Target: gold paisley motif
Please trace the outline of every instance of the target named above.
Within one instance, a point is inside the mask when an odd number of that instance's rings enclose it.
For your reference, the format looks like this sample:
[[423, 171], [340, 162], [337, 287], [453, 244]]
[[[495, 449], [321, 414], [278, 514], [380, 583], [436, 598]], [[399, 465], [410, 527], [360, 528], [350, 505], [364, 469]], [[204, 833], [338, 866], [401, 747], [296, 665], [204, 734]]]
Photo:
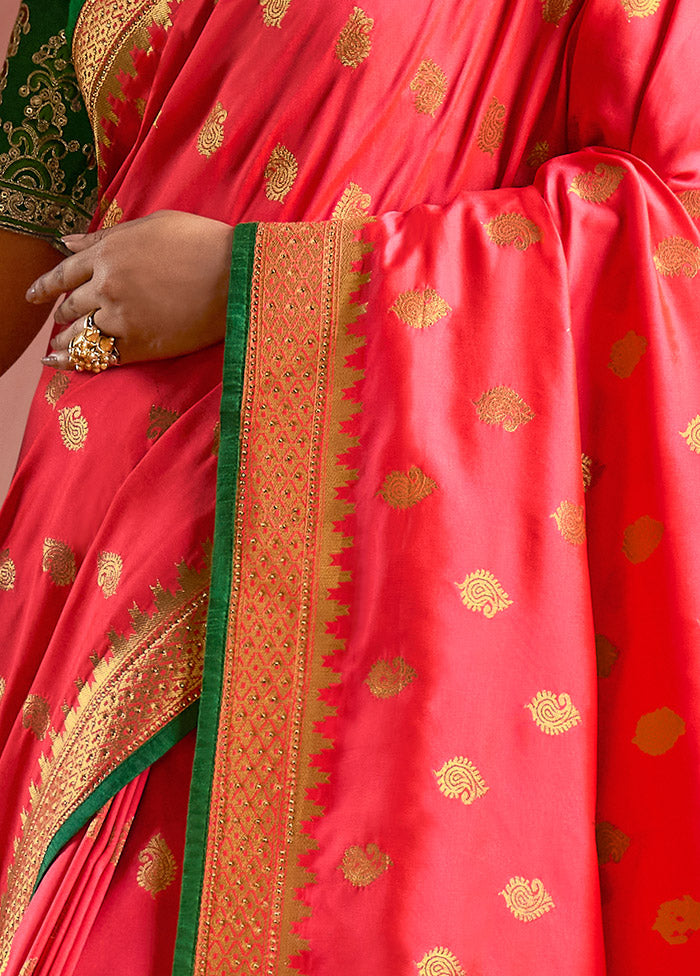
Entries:
[[355, 845], [348, 848], [345, 852], [341, 863], [339, 867], [347, 881], [355, 887], [366, 887], [378, 879], [392, 865], [392, 861], [387, 854], [383, 853], [375, 843], [368, 843], [365, 848]]
[[296, 158], [292, 152], [281, 144], [277, 144], [270, 156], [264, 172], [266, 183], [265, 193], [269, 200], [283, 202], [295, 182], [298, 171], [298, 164]]
[[568, 501], [562, 501], [554, 513], [549, 516], [554, 518], [558, 529], [564, 540], [568, 543], [575, 546], [582, 545], [586, 539], [584, 506]]
[[263, 21], [266, 26], [281, 27], [282, 20], [286, 14], [292, 0], [259, 0], [263, 15]]
[[123, 566], [123, 561], [120, 555], [114, 552], [103, 551], [98, 554], [97, 561], [97, 569], [98, 573], [97, 578], [98, 585], [101, 589], [106, 599], [116, 594]]
[[380, 659], [373, 664], [365, 683], [367, 684], [371, 693], [379, 699], [384, 699], [398, 696], [401, 692], [413, 682], [416, 676], [416, 671], [408, 665], [403, 657], [397, 656], [392, 660]]
[[351, 182], [347, 186], [332, 213], [332, 219], [337, 219], [364, 223], [369, 217], [369, 212], [371, 205], [371, 196], [363, 191], [357, 183]]
[[44, 541], [43, 548], [42, 570], [50, 574], [52, 581], [58, 586], [70, 585], [74, 581], [76, 574], [76, 565], [74, 553], [69, 545], [59, 540], [47, 537]]
[[661, 0], [620, 0], [623, 8], [629, 20], [634, 17], [643, 18], [653, 15], [657, 12], [661, 4]]
[[630, 838], [621, 830], [610, 822], [604, 821], [596, 824], [595, 832], [598, 861], [600, 865], [612, 862], [619, 863], [630, 845]]
[[621, 339], [612, 344], [608, 368], [620, 378], [629, 378], [645, 353], [648, 343], [647, 339], [631, 330]]
[[224, 140], [224, 124], [228, 116], [228, 112], [219, 100], [211, 110], [198, 135], [197, 142], [197, 150], [200, 155], [209, 158], [222, 147]]
[[123, 852], [124, 847], [128, 838], [133, 822], [133, 817], [128, 819], [127, 819], [121, 827], [116, 843], [109, 860], [112, 865], [116, 865], [119, 861]]
[[524, 707], [529, 708], [533, 720], [542, 731], [549, 735], [559, 735], [573, 728], [581, 722], [581, 716], [578, 710], [573, 704], [570, 696], [566, 693], [557, 694], [550, 691], [542, 690]]
[[422, 959], [416, 964], [419, 976], [467, 976], [465, 971], [454, 954], [445, 947], [436, 947], [424, 955]]
[[44, 396], [48, 404], [55, 408], [58, 401], [68, 388], [70, 384], [70, 378], [65, 372], [55, 371], [50, 379], [44, 392]]
[[527, 218], [522, 214], [514, 212], [500, 214], [490, 220], [483, 225], [489, 238], [497, 245], [501, 247], [511, 246], [521, 251], [525, 251], [532, 245], [540, 241], [542, 236], [540, 229], [537, 224]]
[[19, 976], [31, 976], [35, 971], [38, 964], [38, 957], [28, 957], [24, 963], [20, 971]]
[[606, 678], [611, 675], [616, 662], [619, 656], [619, 651], [608, 638], [601, 634], [596, 634], [595, 639], [597, 671], [597, 676], [601, 678]]
[[414, 107], [418, 113], [434, 116], [444, 100], [447, 92], [447, 78], [443, 70], [430, 58], [422, 61], [409, 85], [410, 90], [414, 93]]
[[649, 558], [660, 544], [664, 531], [664, 524], [648, 515], [641, 517], [626, 528], [624, 532], [623, 551], [628, 560], [635, 564], [641, 563]]
[[83, 449], [88, 433], [88, 423], [81, 410], [79, 404], [72, 407], [67, 407], [60, 410], [58, 417], [61, 436], [65, 447], [71, 451], [77, 451]]
[[526, 160], [528, 166], [534, 168], [538, 168], [553, 156], [548, 140], [538, 140], [531, 148]]
[[656, 268], [663, 276], [674, 277], [681, 274], [688, 278], [694, 278], [700, 270], [700, 248], [691, 241], [680, 236], [671, 236], [661, 241], [653, 255], [653, 261]]
[[584, 492], [588, 491], [592, 485], [593, 467], [593, 459], [584, 453], [582, 453], [581, 457], [582, 477]]
[[3, 697], [6, 689], [6, 682], [4, 678], [0, 676], [0, 700]]
[[420, 330], [433, 326], [441, 319], [447, 316], [452, 310], [448, 303], [432, 287], [428, 286], [422, 289], [407, 291], [400, 294], [390, 308], [403, 323], [415, 329]]
[[557, 24], [562, 19], [572, 6], [574, 0], [539, 0], [543, 3], [542, 12], [543, 20], [548, 23]]
[[555, 904], [551, 896], [546, 890], [542, 882], [538, 877], [531, 880], [517, 876], [510, 879], [504, 890], [498, 892], [504, 897], [507, 907], [518, 920], [525, 922], [530, 922], [540, 917], [554, 908]]
[[700, 413], [690, 420], [685, 431], [679, 432], [686, 442], [691, 451], [700, 454]]
[[662, 755], [669, 751], [686, 731], [686, 724], [680, 716], [669, 708], [665, 706], [646, 714], [638, 720], [635, 734], [632, 741], [641, 751], [650, 756], [657, 756]]
[[138, 884], [154, 898], [157, 894], [166, 889], [172, 884], [175, 878], [177, 868], [174, 856], [163, 836], [159, 833], [151, 838], [144, 849], [139, 853], [138, 857], [140, 864], [137, 875]]
[[149, 412], [149, 423], [146, 434], [147, 439], [155, 441], [159, 439], [179, 417], [180, 413], [176, 410], [170, 410], [164, 407], [152, 405]]
[[419, 467], [414, 465], [406, 472], [396, 470], [388, 473], [378, 493], [393, 509], [405, 510], [414, 506], [434, 492], [437, 488], [437, 484], [422, 471]]
[[485, 570], [477, 570], [467, 575], [463, 583], [457, 583], [462, 601], [468, 608], [474, 612], [482, 613], [486, 618], [491, 619], [499, 612], [506, 610], [513, 602], [494, 575]]
[[458, 756], [445, 762], [439, 770], [434, 771], [440, 791], [445, 796], [450, 799], [460, 799], [464, 805], [470, 805], [477, 799], [485, 795], [490, 790], [476, 766], [468, 759], [462, 756]]
[[477, 145], [482, 152], [492, 155], [501, 146], [504, 136], [506, 107], [494, 95], [480, 124], [477, 137]]
[[16, 578], [16, 569], [14, 561], [10, 557], [10, 549], [0, 550], [0, 590], [5, 591], [10, 591], [14, 589]]
[[700, 217], [700, 190], [691, 190], [683, 191], [678, 194], [679, 200], [690, 217], [694, 219]]
[[669, 945], [680, 945], [686, 943], [691, 936], [700, 929], [700, 903], [687, 894], [684, 897], [662, 903], [658, 909], [657, 916], [652, 929], [658, 932]]
[[360, 8], [356, 6], [341, 31], [336, 44], [335, 52], [338, 59], [343, 65], [352, 68], [358, 67], [369, 55], [371, 48], [371, 39], [370, 34], [375, 22]]
[[593, 171], [589, 171], [578, 175], [573, 178], [568, 192], [575, 194], [585, 201], [597, 204], [601, 204], [607, 201], [617, 189], [625, 175], [625, 168], [604, 163], [598, 163]]
[[504, 386], [497, 386], [483, 393], [479, 399], [474, 402], [479, 420], [490, 425], [501, 425], [505, 431], [514, 432], [519, 427], [531, 421], [535, 415], [526, 402], [511, 388]]
[[110, 228], [122, 222], [124, 218], [124, 212], [115, 199], [114, 199], [107, 206], [101, 221], [101, 228]]
[[27, 697], [23, 706], [22, 724], [24, 728], [29, 730], [35, 735], [38, 740], [43, 740], [48, 730], [50, 721], [50, 707], [47, 699], [37, 694], [30, 693]]

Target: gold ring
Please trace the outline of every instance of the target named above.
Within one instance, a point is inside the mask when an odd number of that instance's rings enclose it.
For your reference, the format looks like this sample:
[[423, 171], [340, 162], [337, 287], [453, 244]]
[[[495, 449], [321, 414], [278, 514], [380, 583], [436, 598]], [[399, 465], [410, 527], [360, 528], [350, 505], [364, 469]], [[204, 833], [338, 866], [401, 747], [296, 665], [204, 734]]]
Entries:
[[82, 330], [70, 340], [68, 347], [69, 364], [76, 370], [98, 373], [108, 368], [119, 364], [119, 354], [114, 337], [104, 334], [94, 323], [94, 312], [86, 316]]

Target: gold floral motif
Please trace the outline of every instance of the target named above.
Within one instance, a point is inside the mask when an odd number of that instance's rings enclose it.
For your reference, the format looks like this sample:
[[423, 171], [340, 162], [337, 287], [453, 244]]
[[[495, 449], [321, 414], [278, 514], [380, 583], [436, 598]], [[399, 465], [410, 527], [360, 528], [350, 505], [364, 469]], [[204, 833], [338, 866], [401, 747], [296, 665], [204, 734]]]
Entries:
[[44, 396], [47, 402], [54, 408], [60, 398], [66, 391], [70, 384], [70, 378], [65, 372], [55, 371], [51, 377], [44, 392]]
[[98, 554], [97, 561], [97, 579], [98, 585], [101, 589], [106, 599], [116, 594], [123, 566], [123, 561], [121, 556], [114, 552], [103, 551]]
[[693, 189], [691, 190], [683, 191], [678, 194], [678, 198], [682, 205], [691, 218], [695, 219], [700, 217], [700, 190]]
[[292, 0], [259, 0], [263, 15], [263, 21], [266, 26], [281, 27], [282, 20], [286, 14]]
[[31, 976], [35, 971], [38, 964], [38, 957], [28, 957], [24, 963], [20, 971], [19, 976]]
[[42, 570], [49, 573], [54, 584], [58, 586], [65, 586], [70, 584], [74, 581], [76, 574], [76, 565], [75, 556], [69, 545], [59, 540], [47, 537], [44, 541], [43, 548]]
[[660, 6], [662, 0], [620, 0], [623, 8], [629, 19], [633, 17], [645, 18], [656, 13]]
[[337, 57], [343, 65], [353, 68], [358, 67], [369, 55], [371, 47], [371, 40], [370, 33], [374, 25], [374, 20], [370, 17], [360, 8], [355, 6], [338, 38], [335, 51]]
[[619, 863], [630, 845], [630, 838], [621, 830], [610, 822], [604, 821], [596, 824], [595, 832], [598, 861], [600, 865], [612, 862]]
[[531, 148], [526, 160], [528, 167], [537, 168], [543, 164], [552, 157], [552, 151], [548, 140], [538, 140]]
[[499, 247], [512, 246], [518, 250], [523, 251], [541, 240], [542, 235], [538, 225], [521, 214], [516, 212], [510, 212], [497, 215], [483, 225], [489, 238]]
[[478, 769], [470, 760], [462, 756], [458, 756], [445, 762], [439, 770], [434, 771], [440, 791], [445, 796], [450, 799], [460, 799], [464, 805], [470, 805], [477, 799], [485, 795], [489, 789]]
[[394, 312], [403, 323], [417, 330], [429, 328], [448, 315], [452, 310], [448, 303], [431, 287], [427, 286], [422, 289], [403, 292], [396, 299], [390, 310]]
[[392, 865], [392, 861], [387, 854], [383, 853], [377, 845], [369, 842], [364, 849], [357, 845], [351, 846], [345, 851], [340, 868], [347, 881], [355, 887], [366, 887], [378, 879]]
[[10, 557], [10, 549], [0, 550], [0, 590], [5, 591], [10, 591], [14, 589], [16, 578], [16, 569], [14, 561]]
[[371, 693], [377, 698], [384, 699], [398, 696], [403, 690], [413, 682], [416, 676], [416, 671], [408, 665], [403, 657], [397, 656], [392, 660], [380, 659], [373, 664], [365, 683], [367, 684]]
[[572, 6], [574, 0], [541, 0], [543, 5], [542, 12], [543, 20], [548, 23], [557, 24], [562, 19]]
[[507, 906], [517, 919], [524, 922], [530, 922], [540, 917], [554, 908], [555, 904], [551, 896], [546, 890], [542, 882], [538, 877], [531, 880], [517, 876], [510, 879], [504, 890], [499, 892], [504, 898]]
[[700, 413], [690, 421], [685, 431], [679, 432], [681, 436], [685, 439], [687, 444], [691, 451], [700, 454]]
[[25, 700], [23, 707], [23, 711], [22, 724], [25, 729], [31, 730], [38, 740], [43, 740], [47, 733], [50, 722], [50, 705], [46, 698], [37, 694], [30, 693]]
[[531, 421], [535, 417], [534, 413], [525, 401], [511, 388], [504, 386], [497, 386], [483, 393], [479, 399], [473, 402], [480, 420], [486, 424], [502, 426], [505, 431], [514, 432], [518, 427]]
[[685, 734], [686, 728], [684, 720], [668, 707], [664, 706], [650, 713], [645, 714], [638, 720], [635, 734], [632, 741], [641, 751], [650, 756], [659, 756], [669, 751], [681, 736]]
[[106, 208], [101, 221], [101, 229], [110, 228], [122, 222], [124, 218], [124, 212], [115, 199], [113, 199]]
[[176, 410], [170, 410], [164, 407], [152, 405], [149, 412], [149, 423], [146, 434], [147, 439], [155, 441], [159, 439], [179, 417], [180, 413]]
[[691, 936], [700, 929], [700, 903], [687, 894], [679, 899], [668, 901], [660, 905], [655, 922], [652, 929], [660, 934], [666, 942], [672, 945], [680, 945], [686, 943]]
[[471, 611], [482, 613], [486, 618], [491, 619], [499, 612], [506, 610], [513, 603], [495, 576], [486, 570], [477, 570], [467, 575], [463, 583], [457, 583], [462, 601]]
[[493, 155], [503, 142], [505, 130], [505, 123], [506, 107], [494, 95], [481, 122], [477, 136], [477, 145], [482, 152]]
[[211, 157], [224, 143], [224, 124], [228, 116], [228, 112], [219, 100], [216, 105], [212, 108], [199, 133], [197, 140], [197, 151], [204, 157]]
[[387, 474], [378, 493], [393, 509], [404, 510], [412, 507], [430, 495], [437, 489], [437, 484], [422, 471], [419, 467], [414, 465], [407, 472], [397, 471], [392, 471]]
[[624, 532], [623, 551], [628, 560], [635, 564], [641, 563], [649, 558], [660, 544], [664, 531], [664, 524], [648, 515], [641, 517], [626, 528]]
[[416, 964], [419, 976], [466, 976], [466, 973], [456, 956], [448, 949], [444, 947], [436, 947], [424, 955], [422, 959]]
[[371, 203], [371, 196], [363, 191], [357, 183], [351, 182], [347, 186], [332, 213], [332, 219], [339, 219], [362, 223], [368, 220]]
[[138, 884], [154, 898], [157, 894], [166, 889], [172, 884], [175, 878], [177, 868], [174, 856], [166, 841], [159, 832], [151, 838], [145, 848], [139, 853], [138, 857], [140, 864], [137, 875]]
[[573, 704], [570, 696], [566, 693], [557, 694], [550, 691], [542, 690], [525, 707], [529, 709], [533, 720], [542, 731], [549, 735], [559, 735], [573, 728], [581, 722], [581, 716], [578, 710]]
[[601, 634], [596, 634], [595, 639], [597, 671], [598, 678], [606, 678], [611, 675], [616, 662], [619, 656], [619, 651], [608, 638]]
[[573, 178], [568, 192], [576, 194], [584, 201], [599, 204], [606, 202], [617, 189], [625, 175], [625, 168], [604, 163], [598, 163], [593, 171], [589, 171], [578, 175]]
[[564, 540], [568, 543], [575, 546], [582, 545], [586, 539], [584, 506], [568, 501], [562, 501], [556, 511], [549, 516], [555, 520], [558, 529]]
[[269, 200], [283, 202], [295, 182], [298, 171], [298, 163], [293, 153], [283, 145], [278, 143], [271, 153], [264, 172], [266, 183], [265, 193]]
[[653, 256], [654, 266], [664, 276], [673, 277], [681, 274], [688, 278], [694, 278], [700, 270], [700, 248], [691, 241], [680, 236], [671, 236], [660, 242]]
[[434, 116], [444, 100], [447, 92], [447, 78], [443, 70], [431, 59], [426, 59], [421, 62], [409, 86], [410, 90], [414, 93], [414, 107], [418, 113]]
[[613, 343], [611, 350], [608, 368], [620, 378], [629, 378], [645, 353], [648, 343], [647, 339], [630, 329], [623, 338]]
[[79, 404], [72, 407], [67, 407], [60, 410], [58, 417], [61, 436], [65, 447], [71, 451], [77, 451], [83, 449], [88, 433], [88, 423], [81, 410]]

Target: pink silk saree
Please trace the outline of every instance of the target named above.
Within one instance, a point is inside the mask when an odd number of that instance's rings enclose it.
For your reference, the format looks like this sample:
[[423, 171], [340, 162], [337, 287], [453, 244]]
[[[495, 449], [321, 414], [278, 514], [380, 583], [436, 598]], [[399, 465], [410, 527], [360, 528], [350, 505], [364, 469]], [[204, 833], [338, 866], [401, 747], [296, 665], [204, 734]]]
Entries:
[[[89, 376], [42, 378], [2, 525], [2, 845], [1, 964], [5, 972], [93, 976], [108, 966], [115, 973], [170, 973], [180, 903], [174, 973], [491, 975], [695, 974], [700, 956], [700, 855], [697, 828], [699, 574], [694, 512], [700, 448], [697, 306], [700, 198], [695, 120], [700, 16], [689, 0], [505, 0], [485, 10], [465, 3], [373, 3], [87, 1], [73, 6], [73, 62], [95, 134], [100, 201], [95, 224], [112, 225], [167, 206], [224, 218], [237, 226], [221, 393], [221, 350]], [[189, 811], [185, 806], [202, 673]]]

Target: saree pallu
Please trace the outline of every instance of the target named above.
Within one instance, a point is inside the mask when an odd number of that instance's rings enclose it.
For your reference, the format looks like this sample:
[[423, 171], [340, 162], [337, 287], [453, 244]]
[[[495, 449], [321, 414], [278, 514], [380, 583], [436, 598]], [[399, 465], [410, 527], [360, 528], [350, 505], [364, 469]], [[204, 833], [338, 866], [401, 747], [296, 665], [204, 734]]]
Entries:
[[[698, 949], [697, 733], [698, 543], [692, 531], [700, 419], [697, 397], [698, 147], [690, 136], [694, 107], [678, 86], [698, 69], [691, 49], [698, 18], [687, 3], [502, 3], [487, 16], [440, 3], [399, 15], [393, 7], [301, 9], [297, 4], [135, 4], [90, 48], [106, 5], [89, 0], [76, 22], [72, 52], [96, 137], [103, 226], [169, 205], [237, 222], [220, 424], [216, 415], [221, 350], [69, 381], [43, 379], [3, 526], [3, 598], [23, 596], [24, 606], [4, 613], [8, 631], [2, 761], [15, 797], [4, 804], [3, 952], [8, 972], [90, 975], [103, 971], [106, 943], [124, 946], [112, 970], [169, 972], [177, 892], [182, 888], [175, 973], [389, 973], [449, 974], [695, 972]], [[184, 803], [199, 669], [205, 671], [183, 866]], [[80, 716], [103, 708], [93, 751], [64, 751]], [[206, 655], [201, 652], [216, 453], [218, 497]], [[53, 812], [37, 832], [37, 808]]]

